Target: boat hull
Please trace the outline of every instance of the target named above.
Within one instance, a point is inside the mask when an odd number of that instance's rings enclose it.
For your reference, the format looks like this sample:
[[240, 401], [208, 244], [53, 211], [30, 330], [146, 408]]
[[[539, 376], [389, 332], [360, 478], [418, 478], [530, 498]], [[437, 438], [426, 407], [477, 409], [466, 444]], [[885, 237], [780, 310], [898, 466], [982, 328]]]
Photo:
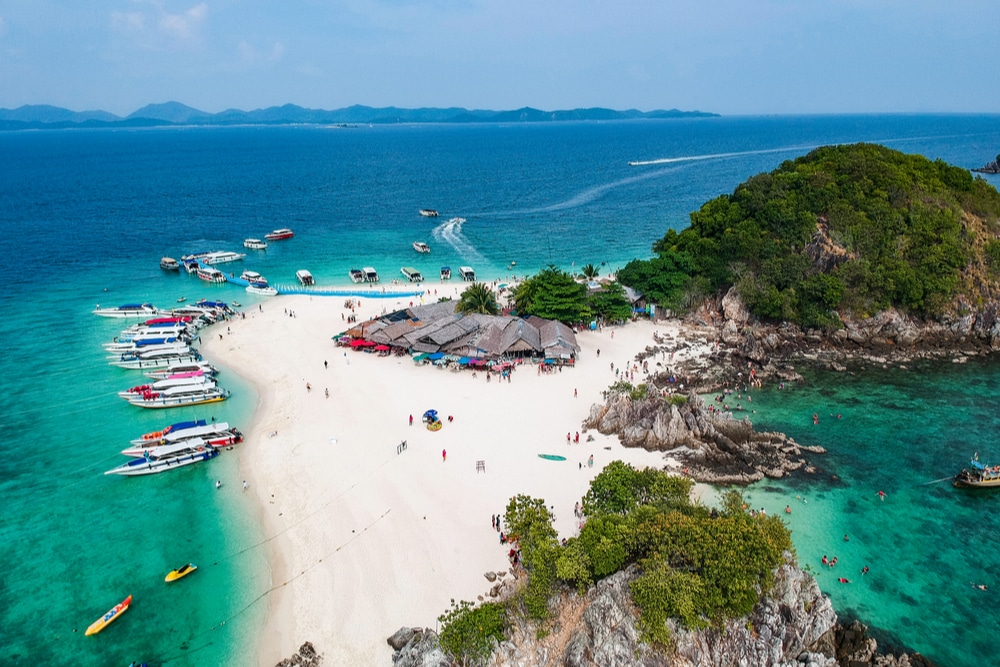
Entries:
[[224, 401], [229, 397], [230, 393], [227, 389], [222, 391], [210, 393], [204, 395], [188, 396], [160, 397], [149, 399], [137, 399], [129, 400], [128, 404], [147, 409], [164, 409], [206, 404]]
[[190, 574], [198, 569], [196, 565], [189, 563], [172, 571], [166, 575], [165, 580], [168, 583], [176, 581]]

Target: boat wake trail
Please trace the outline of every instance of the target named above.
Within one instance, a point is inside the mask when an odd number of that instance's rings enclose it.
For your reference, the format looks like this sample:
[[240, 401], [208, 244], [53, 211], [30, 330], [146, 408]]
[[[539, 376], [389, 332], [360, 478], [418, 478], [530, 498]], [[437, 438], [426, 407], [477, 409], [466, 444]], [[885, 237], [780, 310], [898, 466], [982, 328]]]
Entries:
[[484, 261], [483, 257], [462, 233], [462, 225], [465, 219], [459, 218], [453, 218], [440, 224], [432, 230], [432, 236], [437, 240], [448, 244], [464, 259], [472, 261]]
[[629, 161], [628, 166], [643, 166], [667, 164], [694, 161], [769, 154], [787, 152], [798, 152], [812, 150], [819, 147], [819, 145], [812, 145], [810, 146], [798, 146], [737, 152], [722, 153], [657, 159], [638, 161]]
[[542, 213], [549, 213], [578, 207], [592, 202], [611, 190], [638, 182], [662, 176], [679, 170], [681, 167], [670, 168], [652, 171], [593, 187], [583, 191], [564, 201], [542, 207], [508, 212], [508, 215], [526, 215]]

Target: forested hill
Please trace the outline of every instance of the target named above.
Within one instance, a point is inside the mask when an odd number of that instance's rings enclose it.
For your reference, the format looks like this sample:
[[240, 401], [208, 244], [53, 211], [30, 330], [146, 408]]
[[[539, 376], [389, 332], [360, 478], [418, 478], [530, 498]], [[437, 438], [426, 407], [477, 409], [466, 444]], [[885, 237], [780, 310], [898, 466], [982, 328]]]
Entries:
[[841, 317], [864, 317], [893, 306], [915, 315], [932, 317], [953, 310], [960, 295], [973, 306], [1000, 296], [1000, 194], [990, 184], [959, 168], [869, 143], [819, 148], [772, 171], [749, 178], [730, 195], [718, 196], [691, 214], [691, 226], [678, 233], [672, 229], [653, 245], [654, 259], [633, 261], [618, 272], [619, 281], [644, 293], [651, 301], [676, 309], [694, 306], [705, 296], [735, 286], [748, 308], [760, 317], [831, 329], [841, 326]]

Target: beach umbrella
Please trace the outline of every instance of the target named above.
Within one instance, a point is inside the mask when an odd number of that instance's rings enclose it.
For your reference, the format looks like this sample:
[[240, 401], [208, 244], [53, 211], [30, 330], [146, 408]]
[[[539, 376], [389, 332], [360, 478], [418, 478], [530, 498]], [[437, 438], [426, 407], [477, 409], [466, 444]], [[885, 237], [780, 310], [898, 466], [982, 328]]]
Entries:
[[425, 353], [421, 353], [411, 358], [415, 362], [421, 362], [427, 360], [429, 356], [429, 354]]
[[391, 348], [387, 345], [381, 344], [380, 345], [376, 345], [374, 349], [377, 351], [387, 351]]
[[366, 342], [360, 339], [351, 340], [350, 345], [353, 348], [362, 347], [365, 343]]

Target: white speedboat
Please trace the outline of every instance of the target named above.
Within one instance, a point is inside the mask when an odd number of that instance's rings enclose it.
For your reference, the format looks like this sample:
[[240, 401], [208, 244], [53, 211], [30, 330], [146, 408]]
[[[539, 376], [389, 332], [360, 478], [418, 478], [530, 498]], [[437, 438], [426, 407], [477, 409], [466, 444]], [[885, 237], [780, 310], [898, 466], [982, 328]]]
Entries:
[[160, 409], [204, 404], [223, 401], [230, 397], [230, 391], [213, 385], [211, 388], [193, 390], [183, 387], [176, 387], [162, 391], [136, 397], [129, 400], [128, 404], [143, 408]]
[[260, 239], [252, 238], [244, 239], [243, 246], [248, 249], [259, 250], [267, 250], [267, 242]]
[[261, 296], [276, 296], [278, 292], [277, 288], [272, 287], [265, 282], [251, 282], [245, 289], [245, 291], [251, 294], [255, 294]]
[[349, 271], [349, 276], [353, 283], [359, 284], [365, 282], [365, 275], [363, 271], [352, 267]]
[[468, 221], [464, 218], [460, 217], [455, 217], [448, 220], [446, 224], [460, 225]]
[[218, 456], [219, 450], [214, 447], [190, 444], [182, 444], [167, 448], [163, 448], [155, 456], [151, 454], [142, 458], [135, 459], [104, 473], [106, 475], [114, 474], [128, 476], [134, 476], [154, 474], [201, 462]]
[[163, 368], [150, 371], [145, 373], [145, 376], [155, 380], [164, 379], [177, 374], [192, 372], [201, 372], [205, 375], [214, 376], [218, 374], [218, 370], [210, 364], [206, 363], [195, 363], [193, 364], [177, 364]]
[[202, 356], [192, 349], [188, 348], [186, 352], [168, 351], [158, 351], [153, 353], [133, 354], [126, 354], [109, 358], [110, 365], [132, 370], [149, 370], [170, 367], [181, 364], [193, 364], [202, 361]]
[[415, 241], [413, 244], [413, 249], [420, 253], [430, 253], [430, 248], [425, 242]]
[[159, 312], [152, 304], [146, 303], [141, 304], [127, 304], [114, 308], [101, 308], [99, 304], [92, 313], [104, 317], [109, 317], [126, 318], [139, 317], [148, 318], [155, 315]]
[[424, 217], [438, 217], [439, 214], [437, 210], [431, 209], [420, 209], [419, 214]]
[[315, 285], [315, 281], [311, 273], [307, 270], [302, 270], [296, 271], [296, 277], [302, 286], [311, 286]]
[[144, 443], [149, 443], [152, 447], [165, 435], [172, 432], [195, 428], [201, 426], [205, 426], [208, 422], [203, 419], [201, 420], [192, 420], [174, 423], [167, 426], [160, 430], [150, 432], [145, 434], [139, 438], [131, 440], [129, 444], [136, 445], [140, 445]]
[[242, 260], [246, 256], [245, 254], [228, 251], [213, 251], [200, 258], [201, 265], [214, 265], [233, 262]]
[[451, 268], [446, 266], [445, 267], [441, 267], [440, 272], [440, 278], [442, 281], [446, 280], [450, 280], [451, 276]]
[[475, 282], [477, 277], [473, 268], [468, 266], [461, 266], [459, 269], [461, 276], [464, 281]]
[[241, 279], [251, 283], [256, 282], [267, 282], [265, 278], [258, 272], [249, 270], [244, 270], [240, 276]]
[[411, 282], [419, 282], [423, 281], [422, 274], [416, 269], [412, 267], [402, 267], [401, 270], [402, 273], [407, 280]]
[[118, 396], [126, 400], [158, 393], [162, 393], [175, 388], [182, 388], [186, 391], [193, 391], [214, 388], [216, 384], [211, 376], [197, 375], [186, 376], [166, 379], [134, 386], [126, 390], [118, 391]]
[[171, 271], [178, 271], [180, 267], [179, 263], [176, 259], [168, 257], [162, 257], [159, 264], [161, 269]]
[[219, 447], [231, 446], [243, 442], [243, 434], [237, 429], [224, 423], [215, 423], [168, 433], [160, 439], [151, 441], [147, 440], [131, 441], [130, 446], [122, 450], [123, 455], [133, 457], [142, 457], [145, 452], [156, 452], [162, 447], [175, 446], [182, 443], [194, 443], [206, 446]]
[[226, 276], [219, 270], [209, 266], [200, 266], [197, 270], [197, 274], [200, 279], [212, 283], [226, 283]]
[[184, 338], [177, 336], [144, 336], [133, 340], [121, 341], [103, 344], [104, 349], [109, 352], [121, 354], [122, 353], [143, 351], [151, 349], [156, 349], [160, 346], [186, 346], [190, 342]]
[[379, 276], [376, 270], [372, 267], [363, 267], [362, 270], [365, 276], [365, 282], [372, 283], [379, 283]]

